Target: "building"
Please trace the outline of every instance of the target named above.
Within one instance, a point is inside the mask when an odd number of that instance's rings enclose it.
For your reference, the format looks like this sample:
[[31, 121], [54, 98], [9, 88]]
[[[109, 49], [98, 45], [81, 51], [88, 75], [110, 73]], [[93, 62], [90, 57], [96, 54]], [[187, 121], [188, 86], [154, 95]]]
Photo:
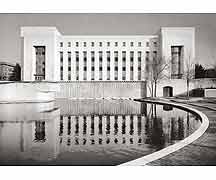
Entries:
[[11, 63], [5, 62], [0, 62], [0, 81], [18, 81], [22, 78], [20, 76], [21, 70], [19, 64], [15, 64], [17, 65]]
[[14, 74], [14, 71], [15, 65], [7, 62], [0, 62], [0, 81], [10, 81], [12, 78]]
[[[122, 89], [125, 84], [132, 84], [129, 88], [133, 88], [134, 84], [141, 84], [141, 92], [133, 97], [145, 96], [147, 89], [145, 83], [151, 70], [149, 66], [156, 58], [163, 57], [167, 62], [171, 60], [171, 66], [165, 72], [169, 80], [173, 81], [168, 83], [176, 86], [175, 79], [183, 79], [184, 71], [188, 58], [195, 59], [195, 28], [191, 27], [162, 27], [158, 35], [153, 35], [147, 36], [143, 35], [113, 36], [106, 35], [102, 36], [73, 36], [63, 35], [54, 27], [21, 27], [21, 34], [24, 52], [23, 57], [22, 80], [27, 81], [43, 80], [48, 81], [57, 81], [62, 84], [66, 82], [81, 83], [86, 82], [86, 84], [90, 82], [99, 87], [99, 84], [113, 84], [114, 87], [120, 85]], [[176, 87], [171, 87], [174, 95], [182, 92], [182, 88], [175, 91]], [[170, 90], [168, 87], [168, 94], [171, 94]]]

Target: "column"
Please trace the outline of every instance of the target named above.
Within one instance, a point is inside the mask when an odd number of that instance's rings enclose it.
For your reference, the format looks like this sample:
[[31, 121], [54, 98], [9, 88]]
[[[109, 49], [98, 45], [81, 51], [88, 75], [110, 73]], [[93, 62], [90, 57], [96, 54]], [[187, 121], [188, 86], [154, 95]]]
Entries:
[[[142, 51], [141, 54], [142, 52], [141, 57], [141, 80], [145, 80], [147, 75], [146, 72], [146, 51]], [[150, 59], [149, 60], [150, 62]]]
[[114, 116], [110, 116], [110, 141], [113, 145], [114, 141], [114, 120], [115, 122]]
[[83, 64], [83, 51], [81, 48], [79, 51], [79, 81], [83, 81], [83, 72], [84, 74], [83, 67], [84, 67]]
[[138, 119], [137, 115], [133, 115], [133, 120], [134, 128], [134, 132], [133, 136], [134, 144], [137, 144], [138, 142]]
[[67, 49], [64, 49], [63, 54], [63, 80], [66, 81], [68, 80], [68, 54], [66, 50]]
[[90, 81], [91, 79], [91, 51], [87, 51], [87, 80]]
[[110, 53], [110, 80], [113, 81], [114, 81], [114, 52], [111, 48]]
[[75, 124], [76, 120], [75, 122], [75, 116], [71, 116], [71, 143], [73, 146], [75, 139], [74, 140], [75, 137]]
[[76, 62], [75, 55], [75, 51], [71, 51], [71, 80], [74, 81], [76, 80]]
[[121, 82], [122, 78], [122, 51], [118, 51], [118, 80], [120, 80]]
[[83, 116], [79, 116], [79, 139], [80, 143], [83, 137]]
[[87, 126], [86, 139], [87, 137], [86, 141], [87, 140], [86, 144], [90, 144], [91, 128], [91, 116], [86, 116]]
[[130, 117], [128, 114], [126, 117], [125, 115], [126, 123], [126, 137], [125, 135], [126, 140], [126, 144], [130, 144]]
[[94, 118], [94, 126], [95, 132], [93, 137], [95, 141], [95, 144], [98, 144], [99, 130], [99, 118], [100, 117], [96, 116]]
[[130, 79], [130, 49], [127, 49], [126, 54], [126, 80], [129, 81]]
[[103, 61], [102, 60], [103, 65], [102, 63], [103, 70], [102, 73], [103, 78], [102, 76], [102, 80], [105, 80], [103, 81], [107, 80], [107, 55], [105, 50], [102, 51], [103, 55], [102, 53], [103, 57], [102, 55]]
[[95, 80], [98, 81], [99, 79], [99, 51], [95, 51]]
[[133, 73], [134, 73], [133, 76], [134, 77], [133, 80], [136, 81], [138, 80], [138, 51], [134, 51], [134, 57], [133, 70], [134, 70]]
[[120, 114], [118, 117], [118, 142], [121, 143], [122, 143], [122, 117]]

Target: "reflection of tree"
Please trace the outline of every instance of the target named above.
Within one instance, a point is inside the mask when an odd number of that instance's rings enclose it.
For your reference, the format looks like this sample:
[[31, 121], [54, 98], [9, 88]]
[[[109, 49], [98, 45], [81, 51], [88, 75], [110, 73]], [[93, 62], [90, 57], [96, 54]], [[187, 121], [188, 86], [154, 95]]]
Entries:
[[172, 117], [171, 120], [171, 140], [180, 140], [184, 139], [184, 119], [181, 117], [177, 117], [179, 118]]
[[149, 144], [156, 146], [159, 149], [163, 148], [165, 143], [165, 135], [164, 137], [162, 118], [158, 116], [157, 115], [157, 111], [156, 104], [151, 104], [150, 112], [149, 115], [151, 116], [147, 116], [146, 127], [147, 136], [146, 143]]
[[184, 119], [181, 117], [179, 117], [178, 120], [178, 128], [179, 140], [185, 139], [184, 138]]

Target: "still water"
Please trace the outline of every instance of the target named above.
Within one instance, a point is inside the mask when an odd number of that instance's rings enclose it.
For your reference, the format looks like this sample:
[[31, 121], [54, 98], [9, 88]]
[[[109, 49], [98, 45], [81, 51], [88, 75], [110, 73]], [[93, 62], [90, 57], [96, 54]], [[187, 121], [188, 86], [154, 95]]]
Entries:
[[137, 102], [130, 100], [59, 100], [55, 102], [43, 103], [11, 104], [0, 104], [0, 165], [118, 165], [154, 152], [164, 148], [181, 140], [193, 133], [201, 125], [201, 120], [195, 115], [189, 112], [171, 106]]

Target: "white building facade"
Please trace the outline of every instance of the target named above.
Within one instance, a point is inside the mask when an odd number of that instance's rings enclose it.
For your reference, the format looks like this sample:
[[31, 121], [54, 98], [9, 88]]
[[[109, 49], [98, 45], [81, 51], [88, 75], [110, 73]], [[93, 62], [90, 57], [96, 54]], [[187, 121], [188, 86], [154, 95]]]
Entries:
[[63, 35], [54, 27], [21, 27], [21, 36], [23, 39], [23, 57], [22, 80], [27, 81], [43, 80], [47, 81], [68, 82], [101, 82], [141, 82], [146, 81], [149, 71], [148, 64], [158, 57], [163, 57], [167, 60], [172, 59], [172, 64], [167, 72], [170, 79], [181, 79], [184, 72], [184, 68], [188, 57], [194, 60], [195, 54], [195, 29], [186, 27], [180, 28], [174, 27], [162, 28], [158, 35], [143, 36], [139, 35], [119, 36], [111, 36], [107, 35], [101, 36], [67, 36]]

